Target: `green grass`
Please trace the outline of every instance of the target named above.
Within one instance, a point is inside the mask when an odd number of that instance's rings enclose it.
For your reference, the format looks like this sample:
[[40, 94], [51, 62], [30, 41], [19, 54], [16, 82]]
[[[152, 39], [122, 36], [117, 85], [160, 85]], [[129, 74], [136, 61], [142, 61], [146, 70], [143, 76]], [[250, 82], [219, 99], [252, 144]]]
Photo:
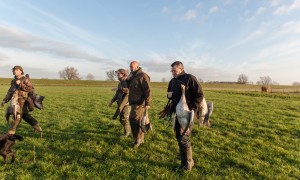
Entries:
[[[122, 128], [119, 122], [111, 120], [116, 106], [109, 108], [108, 104], [113, 95], [111, 87], [116, 85], [116, 82], [110, 83], [96, 81], [85, 84], [78, 81], [77, 86], [71, 83], [67, 86], [48, 86], [50, 85], [59, 85], [49, 80], [49, 84], [36, 83], [36, 89], [39, 94], [47, 96], [44, 101], [45, 109], [41, 111], [35, 110], [32, 114], [40, 123], [44, 131], [42, 140], [25, 121], [21, 122], [17, 133], [24, 136], [25, 140], [16, 144], [13, 149], [17, 152], [17, 158], [15, 163], [0, 166], [0, 179], [131, 179], [247, 179], [299, 179], [300, 172], [300, 96], [296, 94], [290, 94], [250, 92], [211, 89], [204, 86], [205, 97], [209, 101], [213, 101], [215, 109], [211, 120], [212, 128], [199, 128], [195, 125], [191, 139], [193, 147], [195, 166], [191, 172], [172, 172], [171, 168], [180, 163], [177, 144], [173, 130], [164, 120], [158, 119], [158, 113], [166, 103], [166, 84], [161, 83], [153, 84], [153, 100], [150, 113], [150, 117], [155, 129], [155, 135], [148, 134], [145, 139], [145, 143], [137, 150], [131, 149], [132, 139], [120, 139], [119, 136], [122, 132]], [[4, 118], [4, 108], [1, 110], [0, 132], [4, 132], [8, 129]], [[8, 86], [5, 82], [0, 88], [0, 95], [5, 96]], [[4, 161], [0, 160], [0, 164]]]

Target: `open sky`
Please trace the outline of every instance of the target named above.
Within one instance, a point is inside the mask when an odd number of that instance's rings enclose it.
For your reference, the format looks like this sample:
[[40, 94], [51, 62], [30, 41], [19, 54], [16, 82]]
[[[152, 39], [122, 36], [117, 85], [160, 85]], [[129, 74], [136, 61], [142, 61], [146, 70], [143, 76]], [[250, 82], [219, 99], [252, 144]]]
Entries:
[[38, 0], [0, 0], [0, 77], [12, 77], [11, 68], [15, 65], [22, 65], [26, 73], [30, 74], [32, 78], [59, 78], [58, 72], [68, 66], [76, 67], [83, 78], [89, 73], [93, 74], [97, 80], [106, 80], [106, 71], [121, 68], [128, 69], [130, 60], [138, 60], [144, 71], [150, 75], [152, 81], [160, 81], [165, 77], [168, 81], [171, 76], [170, 71], [170, 64], [176, 60], [180, 60], [184, 63], [186, 71], [205, 81], [236, 81], [239, 75], [243, 73], [247, 75], [250, 81], [256, 83], [261, 76], [269, 76], [278, 83], [291, 85], [295, 81], [300, 81], [300, 0], [165, 0]]

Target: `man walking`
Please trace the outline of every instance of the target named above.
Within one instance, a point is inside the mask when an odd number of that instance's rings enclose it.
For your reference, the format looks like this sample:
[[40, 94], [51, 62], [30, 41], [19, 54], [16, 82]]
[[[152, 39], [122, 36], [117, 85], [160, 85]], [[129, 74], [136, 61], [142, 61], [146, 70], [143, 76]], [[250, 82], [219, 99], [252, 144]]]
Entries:
[[[201, 86], [197, 80], [195, 76], [185, 73], [183, 64], [179, 61], [175, 61], [175, 62], [171, 64], [171, 72], [173, 77], [169, 83], [168, 88], [168, 98], [172, 100], [171, 113], [176, 113], [176, 107], [180, 100], [182, 96], [182, 91], [185, 97], [188, 108], [190, 111], [194, 111], [196, 116], [199, 117], [200, 105], [204, 95], [203, 94]], [[182, 127], [179, 122], [177, 117], [175, 120], [175, 127], [176, 139], [177, 139], [180, 152], [181, 161], [181, 165], [173, 170], [183, 169], [184, 170], [190, 171], [194, 165], [194, 162], [192, 156], [192, 147], [190, 141], [190, 136], [193, 126], [193, 121], [189, 120], [187, 127]], [[182, 90], [182, 87], [185, 87], [184, 92]], [[195, 117], [191, 117], [192, 120]]]
[[[142, 69], [137, 61], [132, 61], [130, 64], [130, 68], [131, 72], [127, 79], [129, 86], [129, 103], [131, 107], [130, 115], [129, 118], [133, 136], [134, 141], [133, 145], [133, 149], [139, 147], [143, 142], [144, 144], [144, 132], [142, 131], [141, 124], [142, 119], [145, 114], [150, 108], [151, 97], [150, 84], [150, 78], [146, 73], [142, 71]], [[148, 126], [150, 125], [149, 123]]]
[[128, 137], [130, 134], [131, 129], [130, 128], [129, 118], [130, 108], [128, 101], [128, 96], [129, 90], [127, 84], [126, 78], [127, 78], [126, 70], [124, 69], [120, 69], [116, 71], [118, 78], [119, 82], [118, 87], [114, 96], [111, 101], [109, 105], [111, 108], [112, 103], [117, 102], [118, 106], [113, 118], [114, 119], [116, 119], [119, 115], [120, 117], [119, 121], [122, 124], [124, 129], [124, 134], [120, 137]]
[[33, 93], [34, 88], [29, 79], [24, 76], [23, 68], [20, 66], [13, 66], [12, 70], [14, 77], [14, 78], [11, 82], [11, 86], [8, 91], [6, 97], [2, 100], [1, 105], [2, 106], [11, 100], [11, 103], [10, 110], [13, 115], [13, 121], [10, 128], [8, 132], [8, 134], [15, 134], [17, 128], [21, 120], [22, 119], [23, 119], [33, 127], [35, 131], [39, 132], [43, 132], [37, 120], [32, 117], [29, 113], [29, 110], [32, 109], [32, 108], [27, 100], [29, 99], [29, 93]]

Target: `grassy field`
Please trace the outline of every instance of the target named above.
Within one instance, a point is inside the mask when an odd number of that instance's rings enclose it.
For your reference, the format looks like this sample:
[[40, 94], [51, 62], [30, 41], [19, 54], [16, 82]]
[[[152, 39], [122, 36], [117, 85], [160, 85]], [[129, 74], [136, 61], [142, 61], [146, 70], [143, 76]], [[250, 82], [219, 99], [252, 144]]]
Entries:
[[[0, 166], [0, 179], [299, 179], [300, 175], [300, 95], [296, 93], [261, 93], [251, 89], [260, 89], [253, 86], [239, 86], [203, 85], [206, 99], [214, 102], [215, 107], [211, 122], [212, 128], [198, 128], [196, 124], [191, 137], [193, 147], [195, 166], [191, 172], [173, 172], [171, 168], [180, 163], [177, 144], [173, 131], [164, 120], [158, 119], [158, 113], [166, 103], [166, 83], [153, 83], [153, 100], [150, 115], [155, 131], [154, 135], [149, 133], [145, 139], [145, 143], [137, 150], [131, 149], [132, 139], [120, 139], [119, 137], [122, 132], [120, 123], [111, 119], [116, 106], [109, 108], [108, 104], [113, 95], [111, 88], [115, 86], [116, 82], [111, 83], [96, 81], [69, 82], [58, 80], [33, 80], [38, 93], [47, 97], [44, 101], [45, 109], [41, 111], [36, 110], [31, 114], [38, 119], [44, 131], [41, 139], [24, 120], [20, 125], [17, 133], [24, 136], [25, 140], [16, 144], [13, 149], [17, 152], [17, 158], [15, 163]], [[4, 107], [0, 112], [0, 131], [5, 132], [8, 128], [4, 118]], [[0, 95], [4, 97], [9, 86], [8, 81], [2, 81], [0, 88]], [[4, 161], [0, 160], [0, 164]]]

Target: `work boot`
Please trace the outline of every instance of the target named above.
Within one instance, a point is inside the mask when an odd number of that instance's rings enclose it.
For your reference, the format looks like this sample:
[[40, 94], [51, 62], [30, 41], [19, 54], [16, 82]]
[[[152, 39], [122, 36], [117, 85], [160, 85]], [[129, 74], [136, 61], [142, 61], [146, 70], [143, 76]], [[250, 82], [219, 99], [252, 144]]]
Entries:
[[184, 167], [183, 168], [184, 170], [189, 171], [191, 170], [194, 165], [194, 162], [192, 156], [192, 147], [187, 147], [189, 148], [185, 148], [186, 157], [187, 159], [186, 158], [186, 163]]
[[41, 133], [42, 132], [42, 128], [40, 127], [38, 123], [32, 126], [35, 131]]

